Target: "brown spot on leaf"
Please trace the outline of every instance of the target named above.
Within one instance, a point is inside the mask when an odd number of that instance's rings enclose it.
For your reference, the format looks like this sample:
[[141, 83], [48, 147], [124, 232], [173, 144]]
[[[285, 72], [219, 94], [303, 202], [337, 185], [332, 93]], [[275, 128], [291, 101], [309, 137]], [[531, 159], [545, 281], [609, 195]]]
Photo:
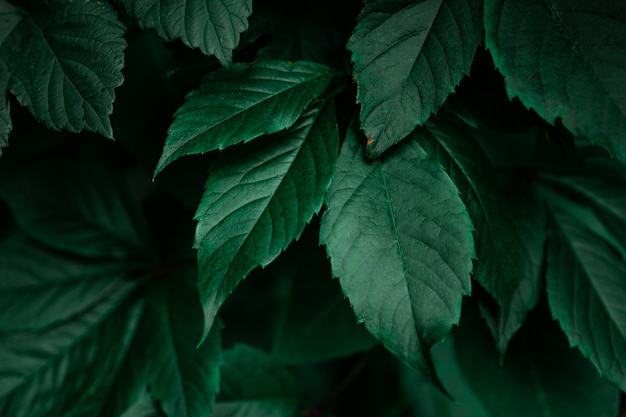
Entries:
[[366, 145], [368, 146], [375, 142], [374, 138], [368, 137], [366, 137]]

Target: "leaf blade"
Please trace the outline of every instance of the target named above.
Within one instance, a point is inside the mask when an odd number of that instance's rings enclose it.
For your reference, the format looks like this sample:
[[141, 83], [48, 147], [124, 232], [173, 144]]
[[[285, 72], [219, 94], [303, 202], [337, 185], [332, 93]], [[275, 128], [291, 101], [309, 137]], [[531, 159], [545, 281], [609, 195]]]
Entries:
[[528, 107], [533, 109], [548, 122], [553, 123], [558, 119], [577, 136], [583, 137], [604, 147], [621, 162], [626, 162], [626, 147], [623, 140], [626, 130], [626, 62], [625, 58], [626, 8], [619, 2], [600, 2], [592, 3], [580, 1], [568, 2], [558, 0], [542, 1], [491, 0], [486, 2], [485, 13], [486, 44], [492, 55], [497, 66], [504, 75], [509, 97], [518, 97]]
[[197, 223], [195, 246], [198, 250], [199, 276], [198, 284], [205, 315], [205, 335], [211, 325], [219, 307], [236, 286], [254, 267], [266, 265], [278, 256], [294, 238], [298, 238], [306, 224], [321, 207], [324, 195], [331, 178], [337, 153], [338, 137], [332, 102], [320, 101], [311, 105], [294, 126], [281, 135], [269, 138], [263, 143], [253, 147], [247, 145], [243, 152], [224, 157], [213, 166], [202, 199], [195, 216]]
[[155, 170], [155, 176], [167, 165], [184, 155], [204, 153], [217, 149], [221, 150], [236, 143], [249, 141], [263, 134], [274, 133], [291, 126], [309, 103], [323, 91], [332, 79], [333, 72], [322, 65], [305, 62], [288, 63], [274, 60], [264, 60], [251, 65], [236, 64], [229, 71], [221, 70], [206, 76], [200, 88], [187, 95], [186, 102], [177, 112], [168, 133], [163, 152]]
[[[449, 332], [453, 324], [458, 323], [462, 296], [470, 291], [471, 259], [474, 253], [470, 219], [458, 195], [458, 191], [439, 165], [430, 160], [424, 151], [413, 141], [409, 141], [382, 161], [367, 163], [353, 132], [345, 141], [339, 158], [337, 171], [326, 201], [326, 210], [322, 221], [321, 242], [326, 244], [334, 275], [338, 278], [360, 322], [394, 354], [403, 361], [434, 380], [429, 349]], [[382, 208], [385, 215], [371, 216]]]
[[374, 158], [405, 137], [418, 125], [422, 124], [441, 106], [448, 95], [469, 70], [474, 53], [482, 37], [482, 2], [470, 0], [392, 1], [375, 0], [366, 2], [353, 35], [348, 43], [354, 65], [354, 77], [358, 85], [357, 100], [361, 105], [360, 121], [367, 137], [372, 139], [366, 149], [369, 156]]
[[123, 0], [122, 2], [128, 13], [136, 19], [142, 29], [155, 29], [163, 39], [168, 40], [180, 39], [189, 47], [198, 48], [205, 54], [209, 56], [214, 55], [223, 66], [230, 66], [232, 62], [232, 54], [239, 42], [241, 33], [248, 28], [248, 18], [252, 12], [252, 0]]
[[123, 78], [121, 71], [124, 64], [123, 52], [126, 46], [123, 36], [125, 28], [110, 5], [99, 1], [88, 2], [80, 4], [59, 0], [28, 8], [28, 14], [20, 10], [11, 12], [22, 17], [0, 42], [0, 58], [10, 71], [9, 89], [17, 98], [21, 105], [27, 107], [36, 118], [55, 130], [67, 129], [72, 132], [78, 132], [84, 129], [99, 133], [109, 138], [113, 137], [112, 128], [109, 120], [115, 95], [114, 89], [122, 84]]

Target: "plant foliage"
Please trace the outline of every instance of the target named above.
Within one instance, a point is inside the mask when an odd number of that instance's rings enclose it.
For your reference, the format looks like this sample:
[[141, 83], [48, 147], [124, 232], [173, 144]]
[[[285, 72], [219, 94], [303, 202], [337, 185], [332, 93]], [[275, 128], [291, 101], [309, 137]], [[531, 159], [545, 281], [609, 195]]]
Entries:
[[423, 0], [307, 1], [295, 3], [279, 0], [0, 0], [0, 313], [0, 416], [194, 417], [243, 416], [443, 415], [453, 417], [618, 416], [626, 385], [626, 166], [626, 6], [619, 1]]

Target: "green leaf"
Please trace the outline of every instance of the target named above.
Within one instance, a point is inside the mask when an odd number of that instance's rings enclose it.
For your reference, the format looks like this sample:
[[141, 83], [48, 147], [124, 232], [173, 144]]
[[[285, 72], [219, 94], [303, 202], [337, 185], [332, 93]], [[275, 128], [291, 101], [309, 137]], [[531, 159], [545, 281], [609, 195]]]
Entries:
[[604, 147], [620, 161], [626, 162], [626, 146], [624, 140], [626, 133], [626, 8], [621, 1], [600, 2], [553, 0], [490, 0], [485, 3], [486, 46], [490, 49], [496, 65], [505, 77], [507, 91], [510, 97], [519, 97], [523, 103], [551, 123], [558, 119], [577, 136], [581, 136]]
[[210, 328], [220, 306], [237, 285], [254, 267], [266, 265], [273, 261], [292, 240], [299, 237], [306, 224], [320, 208], [334, 169], [338, 146], [338, 135], [332, 102], [317, 101], [310, 106], [290, 129], [285, 132], [245, 146], [221, 157], [211, 168], [205, 191], [195, 216], [197, 224], [195, 246], [198, 250], [199, 276], [198, 284], [205, 315], [205, 334]]
[[[4, 0], [0, 2], [0, 17], [5, 25], [0, 32], [0, 60], [10, 73], [8, 87], [22, 105], [28, 108], [36, 118], [55, 130], [67, 129], [73, 133], [85, 129], [99, 133], [111, 139], [113, 134], [109, 118], [115, 96], [114, 89], [122, 84], [123, 78], [121, 71], [124, 63], [123, 51], [126, 45], [124, 38], [125, 28], [110, 5], [103, 1], [76, 2], [61, 0], [23, 4], [27, 8], [23, 10]], [[0, 95], [4, 95], [6, 90], [0, 90]]]
[[124, 288], [137, 286], [137, 282], [129, 282], [127, 279], [132, 266], [118, 261], [108, 262], [95, 262], [54, 253], [22, 235], [0, 244], [0, 269], [2, 276], [0, 283], [0, 331], [44, 331], [50, 327], [73, 319], [84, 311]]
[[167, 165], [184, 155], [204, 153], [218, 149], [220, 150], [240, 142], [247, 142], [261, 135], [280, 131], [291, 126], [310, 102], [324, 91], [335, 74], [328, 68], [318, 64], [307, 62], [290, 63], [271, 60], [265, 60], [250, 65], [236, 64], [229, 70], [224, 69], [211, 73], [205, 77], [200, 87], [187, 95], [186, 101], [178, 110], [168, 133], [163, 152], [155, 170], [155, 176]]
[[506, 175], [493, 169], [486, 154], [473, 138], [492, 134], [484, 129], [465, 126], [457, 127], [448, 119], [442, 117], [428, 123], [425, 128], [416, 130], [415, 135], [421, 146], [443, 166], [459, 189], [476, 228], [475, 232], [477, 260], [475, 264], [474, 276], [497, 302], [499, 310], [491, 327], [499, 349], [503, 354], [510, 339], [523, 322], [527, 312], [537, 303], [541, 293], [540, 287], [545, 236], [545, 214], [536, 193], [525, 181], [523, 176], [518, 177]]
[[[601, 201], [592, 202], [559, 187], [542, 187], [543, 194], [548, 204], [553, 219], [548, 248], [547, 271], [547, 291], [553, 316], [558, 320], [572, 345], [578, 347], [596, 367], [600, 373], [616, 384], [622, 389], [626, 388], [626, 315], [623, 308], [623, 300], [626, 295], [626, 286], [623, 281], [626, 271], [626, 247], [623, 236], [626, 226], [623, 218], [612, 222], [609, 210], [616, 209], [623, 213], [623, 190], [626, 183], [622, 182], [614, 183], [613, 196], [601, 209], [592, 205]], [[600, 189], [608, 185], [597, 184]]]
[[0, 195], [8, 204], [21, 227], [38, 240], [53, 248], [87, 257], [134, 260], [140, 267], [154, 258], [148, 242], [149, 237], [140, 204], [150, 191], [150, 179], [141, 172], [119, 169], [101, 162], [85, 158], [79, 161], [63, 159], [44, 161], [13, 171], [11, 175], [0, 180]]
[[283, 255], [291, 260], [290, 268], [285, 271], [286, 278], [290, 282], [287, 305], [282, 318], [279, 322], [273, 342], [271, 353], [283, 363], [303, 363], [320, 362], [353, 354], [374, 347], [377, 342], [356, 320], [347, 300], [343, 296], [339, 283], [331, 279], [330, 265], [324, 249], [318, 245], [317, 236], [309, 241], [303, 240], [306, 236], [290, 248]]
[[303, 393], [300, 387], [300, 382], [292, 372], [275, 359], [260, 350], [244, 345], [238, 344], [234, 348], [224, 352], [224, 363], [221, 368], [222, 380], [220, 392], [213, 416], [218, 417], [234, 416], [243, 417], [291, 417], [296, 415], [302, 406]]
[[194, 284], [196, 268], [175, 269], [152, 282], [138, 329], [123, 366], [106, 401], [106, 406], [99, 416], [117, 416], [140, 399], [148, 390], [152, 399], [167, 416], [206, 416], [211, 415], [219, 385], [219, 368], [222, 361], [221, 338], [221, 323], [216, 323], [203, 345], [196, 347], [203, 328], [203, 315]]
[[0, 333], [0, 378], [3, 382], [0, 386], [0, 415], [15, 417], [32, 417], [56, 415], [70, 415], [80, 409], [86, 415], [92, 415], [100, 408], [94, 397], [99, 391], [105, 391], [122, 362], [137, 325], [141, 305], [130, 298], [136, 286], [128, 282], [81, 314], [39, 333], [27, 332]]
[[482, 2], [475, 0], [368, 0], [360, 16], [354, 32], [347, 46], [351, 52], [354, 65], [354, 76], [358, 85], [357, 101], [361, 104], [360, 122], [368, 138], [367, 155], [373, 158], [377, 157], [394, 144], [408, 135], [416, 126], [424, 123], [431, 115], [436, 112], [461, 79], [469, 71], [476, 49], [482, 38]]
[[225, 66], [229, 66], [232, 62], [232, 54], [239, 42], [241, 33], [248, 28], [248, 18], [252, 11], [252, 0], [121, 0], [126, 10], [138, 23], [142, 29], [154, 29], [165, 40], [181, 39], [187, 46], [200, 49], [206, 55], [213, 55]]
[[556, 324], [549, 319], [549, 314], [544, 307], [542, 316], [531, 312], [528, 325], [523, 327], [513, 340], [502, 363], [500, 355], [493, 347], [490, 335], [476, 312], [465, 308], [462, 323], [454, 335], [457, 359], [466, 381], [493, 417], [505, 416], [516, 417], [550, 417], [557, 416], [580, 417], [596, 416], [601, 417], [612, 417], [618, 415], [619, 391], [607, 381], [599, 376], [590, 363], [576, 350], [569, 347], [565, 338]]
[[222, 358], [220, 324], [213, 327], [205, 342], [199, 348], [195, 347], [203, 329], [203, 319], [201, 306], [197, 301], [197, 294], [193, 281], [196, 275], [196, 269], [189, 269], [185, 272], [189, 279], [183, 279], [180, 275], [175, 279], [164, 279], [162, 285], [155, 285], [146, 305], [134, 348], [137, 355], [149, 348], [152, 352], [149, 358], [139, 357], [146, 372], [145, 378], [153, 396], [167, 416], [211, 416], [219, 384], [219, 368]]
[[327, 198], [321, 233], [321, 239], [330, 255], [333, 275], [339, 278], [343, 291], [347, 295], [360, 322], [395, 355], [406, 363], [435, 380], [430, 361], [430, 347], [441, 340], [459, 320], [462, 296], [470, 292], [470, 275], [474, 253], [471, 222], [455, 186], [442, 168], [412, 138], [381, 160], [367, 163], [353, 127], [342, 148], [334, 181]]

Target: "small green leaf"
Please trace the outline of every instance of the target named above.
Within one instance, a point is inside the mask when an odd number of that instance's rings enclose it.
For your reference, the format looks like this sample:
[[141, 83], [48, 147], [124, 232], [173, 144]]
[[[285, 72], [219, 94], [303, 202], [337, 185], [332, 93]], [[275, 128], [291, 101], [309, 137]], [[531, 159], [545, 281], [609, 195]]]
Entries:
[[[101, 1], [75, 2], [64, 0], [21, 3], [27, 10], [22, 10], [4, 0], [0, 0], [0, 13], [4, 27], [0, 31], [0, 60], [10, 73], [8, 87], [22, 105], [27, 107], [36, 118], [55, 130], [67, 129], [72, 132], [78, 132], [84, 129], [100, 133], [110, 139], [113, 134], [109, 119], [115, 95], [113, 90], [122, 84], [123, 78], [121, 71], [124, 63], [123, 51], [126, 45], [124, 38], [125, 28], [110, 5]], [[0, 90], [3, 104], [5, 90]]]
[[137, 284], [127, 282], [128, 275], [133, 266], [123, 262], [111, 261], [94, 262], [54, 253], [28, 238], [19, 235], [0, 244], [0, 269], [2, 276], [0, 283], [0, 331], [43, 331], [56, 324], [70, 320], [125, 286], [133, 286]]
[[347, 46], [351, 52], [354, 65], [354, 76], [358, 85], [357, 101], [361, 104], [360, 122], [368, 138], [367, 155], [373, 158], [377, 157], [394, 144], [408, 135], [416, 126], [424, 123], [431, 115], [436, 112], [464, 75], [469, 72], [475, 51], [482, 38], [482, 2], [475, 0], [368, 0], [360, 16], [354, 32]]
[[248, 65], [236, 64], [229, 70], [224, 69], [211, 73], [205, 77], [200, 88], [188, 94], [185, 102], [178, 110], [168, 133], [163, 152], [155, 170], [155, 176], [166, 166], [184, 155], [204, 153], [218, 149], [220, 150], [240, 142], [247, 142], [261, 135], [280, 131], [291, 126], [310, 102], [322, 93], [335, 75], [333, 71], [321, 65], [307, 62], [288, 63], [280, 61], [267, 60]]
[[453, 338], [459, 365], [465, 379], [491, 416], [526, 417], [554, 417], [558, 416], [579, 417], [613, 417], [618, 414], [619, 392], [612, 384], [600, 377], [589, 362], [576, 350], [569, 347], [566, 339], [556, 324], [550, 320], [546, 307], [541, 309], [542, 315], [535, 311], [529, 315], [528, 323], [516, 335], [503, 359], [493, 346], [491, 337], [476, 311], [464, 308], [463, 319]]
[[340, 153], [336, 175], [327, 198], [321, 233], [321, 239], [330, 255], [333, 274], [338, 278], [360, 322], [396, 356], [434, 381], [430, 356], [430, 347], [445, 337], [460, 317], [462, 295], [470, 293], [470, 275], [474, 253], [471, 221], [454, 185], [441, 166], [430, 158], [414, 139], [410, 139], [381, 160], [367, 163], [353, 125]]
[[486, 44], [492, 54], [496, 65], [505, 77], [506, 88], [510, 97], [518, 97], [529, 108], [533, 109], [548, 122], [553, 123], [558, 119], [577, 136], [581, 136], [604, 147], [621, 162], [626, 162], [626, 146], [624, 140], [626, 133], [626, 8], [621, 1], [592, 2], [580, 0], [490, 0], [485, 3]]
[[142, 304], [131, 300], [131, 295], [136, 286], [128, 282], [81, 314], [39, 333], [27, 332], [0, 333], [0, 415], [15, 417], [45, 417], [53, 415], [70, 415], [78, 410], [90, 415], [89, 411], [96, 412], [99, 406], [93, 397], [97, 392], [106, 391], [121, 364], [137, 325]]
[[198, 221], [195, 246], [198, 250], [199, 276], [198, 284], [205, 315], [205, 335], [210, 328], [220, 306], [241, 280], [255, 267], [267, 265], [277, 257], [292, 240], [299, 237], [306, 224], [321, 207], [325, 193], [333, 173], [338, 147], [338, 135], [332, 102], [317, 101], [310, 106], [290, 129], [285, 132], [245, 146], [221, 157], [219, 161], [211, 168], [205, 191], [195, 216]]
[[300, 409], [303, 401], [303, 392], [300, 386], [300, 380], [282, 364], [267, 354], [257, 349], [244, 345], [239, 344], [232, 349], [224, 352], [224, 363], [221, 368], [222, 384], [213, 416], [218, 417], [234, 416], [245, 417], [294, 417]]
[[165, 40], [181, 39], [187, 46], [200, 49], [206, 55], [214, 55], [225, 66], [229, 66], [232, 62], [232, 54], [239, 42], [240, 34], [248, 28], [247, 20], [252, 11], [252, 0], [120, 0], [128, 13], [138, 22], [140, 27], [144, 29], [154, 29]]
[[443, 166], [459, 189], [476, 228], [475, 232], [477, 259], [475, 266], [474, 276], [496, 301], [500, 310], [492, 328], [497, 340], [498, 349], [503, 353], [509, 340], [521, 325], [527, 312], [534, 307], [540, 297], [541, 269], [545, 239], [545, 215], [540, 200], [522, 177], [508, 176], [495, 170], [474, 138], [490, 134], [484, 129], [465, 126], [457, 127], [449, 119], [442, 117], [430, 121], [424, 128], [416, 130], [415, 135], [421, 146]]
[[[613, 183], [613, 198], [600, 206], [594, 206], [593, 202], [560, 187], [542, 187], [543, 195], [547, 202], [553, 219], [548, 248], [547, 271], [547, 293], [554, 318], [558, 320], [572, 345], [578, 347], [598, 369], [599, 373], [615, 383], [622, 389], [626, 388], [626, 315], [622, 306], [626, 295], [626, 286], [623, 279], [626, 274], [626, 248], [623, 235], [626, 231], [624, 219], [615, 219], [610, 213], [611, 209], [617, 209], [623, 215], [623, 190], [626, 182]], [[598, 185], [599, 189], [607, 187], [607, 183]]]

